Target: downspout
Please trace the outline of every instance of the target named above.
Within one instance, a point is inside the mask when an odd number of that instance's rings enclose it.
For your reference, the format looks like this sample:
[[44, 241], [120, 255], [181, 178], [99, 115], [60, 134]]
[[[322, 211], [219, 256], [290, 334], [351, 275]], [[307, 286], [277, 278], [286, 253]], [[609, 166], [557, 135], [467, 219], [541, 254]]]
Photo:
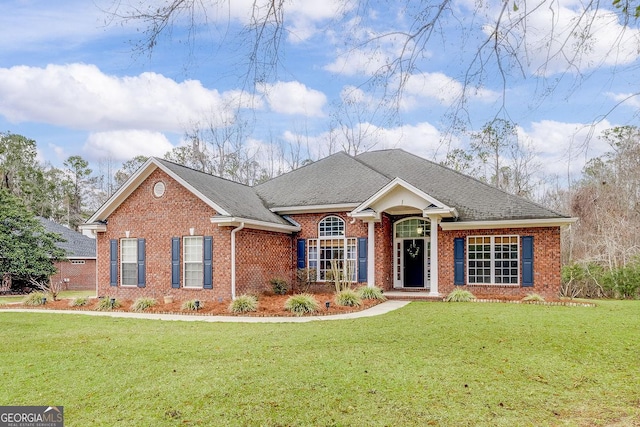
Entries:
[[241, 222], [240, 225], [231, 231], [231, 292], [232, 300], [236, 300], [236, 250], [235, 252], [236, 245], [235, 234], [244, 228], [245, 224], [244, 222]]

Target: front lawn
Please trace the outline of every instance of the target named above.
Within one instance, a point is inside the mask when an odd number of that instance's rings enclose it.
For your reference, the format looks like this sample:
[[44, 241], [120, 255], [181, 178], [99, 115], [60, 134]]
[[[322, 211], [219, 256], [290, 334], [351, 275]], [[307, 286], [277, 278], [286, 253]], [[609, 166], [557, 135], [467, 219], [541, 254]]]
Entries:
[[[78, 291], [61, 291], [58, 296], [58, 299], [66, 299], [84, 297], [96, 297], [96, 291], [94, 290], [89, 291], [85, 290], [80, 290]], [[27, 295], [7, 295], [5, 296], [0, 296], [0, 304], [4, 304], [17, 303], [22, 302]]]
[[491, 303], [415, 303], [384, 316], [352, 320], [286, 324], [250, 324], [158, 321], [54, 314], [0, 312], [2, 328], [0, 375], [0, 405], [64, 405], [66, 426], [246, 425], [285, 426], [424, 426], [603, 425], [632, 426], [640, 422], [640, 301], [603, 301], [594, 308]]

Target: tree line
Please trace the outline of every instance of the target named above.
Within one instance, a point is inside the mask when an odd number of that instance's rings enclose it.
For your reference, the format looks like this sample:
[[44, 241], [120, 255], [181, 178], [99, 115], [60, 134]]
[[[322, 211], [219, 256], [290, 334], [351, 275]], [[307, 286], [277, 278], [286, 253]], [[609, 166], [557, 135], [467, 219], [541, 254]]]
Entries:
[[[540, 165], [536, 162], [534, 148], [519, 140], [514, 123], [498, 119], [486, 124], [481, 130], [470, 134], [468, 148], [452, 150], [441, 163], [511, 193], [524, 197], [567, 215], [578, 217], [579, 221], [564, 230], [562, 254], [565, 293], [576, 296], [637, 296], [640, 282], [640, 128], [633, 126], [615, 127], [598, 136], [609, 145], [609, 150], [587, 162], [580, 177], [566, 186], [552, 187], [543, 192], [539, 191], [546, 178], [539, 175]], [[144, 156], [137, 156], [124, 163], [116, 171], [112, 160], [107, 159], [98, 163], [98, 171], [94, 172], [81, 156], [74, 155], [64, 160], [62, 169], [37, 160], [36, 141], [9, 132], [0, 134], [0, 189], [22, 203], [31, 214], [44, 217], [75, 229], [103, 203], [148, 159]], [[308, 156], [310, 150], [293, 146], [275, 149], [267, 156], [251, 155], [244, 140], [231, 134], [218, 134], [212, 129], [197, 129], [189, 135], [190, 144], [177, 147], [165, 154], [164, 158], [210, 174], [250, 185], [258, 183], [316, 160]]]

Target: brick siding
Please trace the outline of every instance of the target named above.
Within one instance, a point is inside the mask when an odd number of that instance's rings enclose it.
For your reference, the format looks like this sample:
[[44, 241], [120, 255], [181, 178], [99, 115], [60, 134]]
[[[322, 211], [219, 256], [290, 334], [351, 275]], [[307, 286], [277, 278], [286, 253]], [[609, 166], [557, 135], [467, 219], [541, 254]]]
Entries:
[[71, 261], [56, 262], [54, 265], [57, 271], [50, 279], [54, 281], [63, 283], [63, 290], [96, 290], [96, 259], [77, 260], [84, 262], [84, 264], [74, 263]]

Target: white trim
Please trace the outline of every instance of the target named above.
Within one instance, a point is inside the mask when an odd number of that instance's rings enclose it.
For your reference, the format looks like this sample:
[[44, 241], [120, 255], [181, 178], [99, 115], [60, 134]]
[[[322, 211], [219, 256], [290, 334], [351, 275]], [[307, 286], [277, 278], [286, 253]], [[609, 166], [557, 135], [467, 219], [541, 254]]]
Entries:
[[[466, 285], [471, 286], [491, 286], [514, 287], [520, 287], [520, 277], [522, 272], [521, 249], [521, 239], [520, 235], [514, 234], [508, 234], [506, 235], [476, 235], [468, 236], [465, 240], [466, 272], [465, 277]], [[517, 257], [515, 260], [517, 262], [516, 275], [517, 283], [495, 283], [495, 265], [496, 261], [504, 262], [505, 260], [512, 261], [513, 258], [503, 259], [505, 258], [496, 259], [496, 246], [495, 239], [498, 238], [516, 238], [516, 248]], [[490, 238], [490, 256], [489, 260], [490, 280], [488, 283], [484, 282], [477, 282], [471, 283], [469, 279], [470, 273], [470, 251], [469, 247], [471, 238], [477, 238], [479, 239]], [[507, 268], [511, 271], [511, 266]]]
[[230, 214], [220, 206], [205, 196], [161, 163], [156, 158], [151, 157], [124, 183], [120, 189], [87, 220], [86, 225], [90, 225], [90, 223], [105, 219], [133, 193], [152, 172], [159, 168], [173, 179], [183, 186], [219, 214], [228, 216]]
[[550, 218], [548, 219], [534, 219], [512, 220], [475, 221], [445, 222], [440, 222], [439, 224], [443, 231], [456, 230], [487, 229], [514, 228], [525, 228], [546, 227], [563, 226], [572, 224], [578, 220], [578, 218]]
[[367, 253], [367, 287], [375, 287], [375, 222], [371, 221], [368, 224], [368, 230]]
[[294, 206], [276, 207], [270, 208], [270, 211], [280, 214], [312, 213], [316, 213], [343, 212], [352, 209], [360, 205], [358, 203], [345, 203], [341, 204], [326, 204], [302, 206]]
[[[433, 239], [427, 235], [427, 230], [424, 230], [422, 236], [416, 237], [397, 237], [397, 226], [402, 223], [411, 220], [418, 220], [424, 222], [428, 222], [431, 220], [417, 216], [413, 216], [400, 219], [393, 223], [392, 231], [393, 235], [392, 243], [393, 245], [392, 253], [393, 257], [393, 285], [394, 289], [431, 289], [433, 277], [433, 259], [432, 255], [434, 246], [432, 244]], [[404, 282], [404, 262], [405, 258], [404, 249], [404, 240], [422, 240], [424, 243], [424, 275], [422, 287], [405, 287]], [[400, 257], [398, 258], [397, 250], [400, 250]], [[398, 280], [398, 267], [400, 271], [400, 277]], [[433, 228], [430, 224], [429, 234]]]
[[[198, 236], [191, 235], [187, 236], [182, 236], [182, 278], [183, 288], [188, 289], [203, 289], [204, 285], [203, 280], [203, 274], [200, 275], [200, 280], [199, 285], [187, 285], [187, 264], [200, 264], [202, 267], [202, 272], [204, 272], [204, 236]], [[187, 261], [187, 249], [186, 240], [189, 239], [200, 239], [201, 254], [200, 261], [196, 262], [191, 261]]]
[[236, 253], [235, 255], [236, 249], [236, 233], [241, 230], [245, 227], [245, 222], [241, 222], [238, 227], [234, 228], [231, 232], [231, 293], [232, 301], [235, 301], [236, 297]]
[[103, 223], [88, 223], [84, 224], [79, 224], [79, 229], [83, 231], [91, 231], [95, 237], [95, 233], [100, 232], [106, 232], [107, 230], [107, 225]]
[[[351, 212], [352, 215], [356, 215], [361, 212], [370, 207], [370, 206], [386, 196], [390, 192], [397, 187], [401, 187], [411, 192], [420, 198], [425, 199], [425, 207], [421, 209], [424, 212], [431, 209], [428, 206], [433, 205], [443, 210], [443, 212], [451, 212], [450, 216], [453, 216], [453, 209], [414, 186], [400, 178], [396, 177], [357, 207]], [[376, 213], [376, 217], [380, 218], [380, 213]]]
[[248, 228], [267, 231], [271, 231], [285, 233], [293, 233], [301, 231], [301, 226], [275, 224], [268, 222], [237, 217], [225, 216], [215, 216], [210, 218], [211, 223], [216, 224], [219, 226], [228, 226], [235, 227], [243, 224]]
[[430, 291], [429, 296], [439, 296], [438, 286], [439, 284], [438, 269], [439, 265], [438, 254], [438, 229], [439, 217], [435, 216], [430, 216], [430, 249], [429, 253], [430, 259], [430, 281], [429, 285]]

